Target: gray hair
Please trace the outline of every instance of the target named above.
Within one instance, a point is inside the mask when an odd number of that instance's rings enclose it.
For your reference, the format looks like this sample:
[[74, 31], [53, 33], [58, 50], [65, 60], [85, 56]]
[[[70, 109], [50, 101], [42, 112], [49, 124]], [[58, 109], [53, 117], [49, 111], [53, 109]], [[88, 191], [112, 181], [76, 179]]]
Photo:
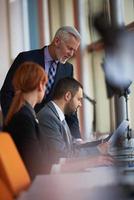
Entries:
[[73, 35], [77, 40], [81, 40], [81, 38], [80, 34], [76, 29], [76, 28], [69, 26], [62, 26], [64, 27], [60, 27], [57, 31], [55, 35], [55, 37], [59, 37], [63, 39], [68, 39], [70, 35]]

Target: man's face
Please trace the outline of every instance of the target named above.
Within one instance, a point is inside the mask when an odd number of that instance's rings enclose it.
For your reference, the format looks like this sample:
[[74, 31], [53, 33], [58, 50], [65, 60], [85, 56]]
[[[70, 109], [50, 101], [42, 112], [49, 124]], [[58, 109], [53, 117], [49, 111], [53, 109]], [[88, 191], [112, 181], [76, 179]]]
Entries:
[[75, 112], [77, 112], [77, 109], [82, 106], [83, 92], [82, 88], [79, 88], [74, 97], [71, 97], [71, 98], [67, 103], [65, 107], [65, 111], [64, 109], [65, 114], [69, 115]]
[[55, 53], [57, 57], [57, 58], [60, 62], [64, 64], [69, 59], [75, 54], [80, 44], [80, 41], [73, 36], [71, 34], [70, 37], [68, 39], [64, 40], [60, 38], [56, 38], [55, 43]]

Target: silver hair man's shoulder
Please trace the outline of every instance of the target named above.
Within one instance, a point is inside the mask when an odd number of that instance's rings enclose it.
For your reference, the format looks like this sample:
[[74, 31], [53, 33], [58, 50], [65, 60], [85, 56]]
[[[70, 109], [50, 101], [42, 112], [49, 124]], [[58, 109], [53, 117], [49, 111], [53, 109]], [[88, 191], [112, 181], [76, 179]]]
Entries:
[[55, 37], [58, 36], [64, 35], [64, 33], [67, 34], [65, 33], [71, 34], [79, 40], [81, 40], [81, 38], [80, 34], [75, 27], [69, 26], [63, 26], [61, 27], [57, 30], [57, 31], [55, 35]]

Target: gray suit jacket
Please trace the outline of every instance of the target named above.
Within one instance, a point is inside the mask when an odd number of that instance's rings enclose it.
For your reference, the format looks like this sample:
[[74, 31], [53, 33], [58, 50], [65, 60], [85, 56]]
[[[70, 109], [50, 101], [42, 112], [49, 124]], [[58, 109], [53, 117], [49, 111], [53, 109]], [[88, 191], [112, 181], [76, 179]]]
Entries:
[[86, 156], [93, 153], [95, 154], [99, 152], [96, 147], [84, 148], [76, 148], [76, 147], [73, 143], [73, 139], [72, 137], [72, 141], [69, 145], [67, 142], [66, 133], [63, 125], [59, 118], [58, 114], [54, 106], [50, 100], [42, 109], [41, 109], [37, 115], [38, 121], [39, 119], [40, 129], [40, 133], [41, 133], [40, 137], [42, 148], [45, 147], [45, 151], [47, 150], [47, 152], [46, 152], [48, 161], [47, 162], [51, 165], [58, 162], [60, 157], [84, 156], [82, 155]]

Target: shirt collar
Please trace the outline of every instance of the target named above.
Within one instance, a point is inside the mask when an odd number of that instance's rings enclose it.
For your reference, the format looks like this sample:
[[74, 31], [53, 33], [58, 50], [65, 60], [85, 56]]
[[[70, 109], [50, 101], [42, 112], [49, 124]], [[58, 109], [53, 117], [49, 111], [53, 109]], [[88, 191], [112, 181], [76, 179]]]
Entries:
[[53, 101], [51, 101], [53, 104], [59, 116], [61, 122], [62, 121], [66, 118], [65, 117], [63, 112], [57, 104]]
[[[54, 61], [54, 60], [51, 56], [48, 49], [48, 47], [47, 45], [44, 49], [45, 59], [46, 62], [49, 62]], [[56, 59], [55, 62], [57, 65], [59, 61], [57, 60]]]
[[50, 54], [48, 49], [48, 45], [47, 47], [45, 47], [44, 51], [45, 57], [45, 61], [48, 62], [53, 61], [53, 59]]

